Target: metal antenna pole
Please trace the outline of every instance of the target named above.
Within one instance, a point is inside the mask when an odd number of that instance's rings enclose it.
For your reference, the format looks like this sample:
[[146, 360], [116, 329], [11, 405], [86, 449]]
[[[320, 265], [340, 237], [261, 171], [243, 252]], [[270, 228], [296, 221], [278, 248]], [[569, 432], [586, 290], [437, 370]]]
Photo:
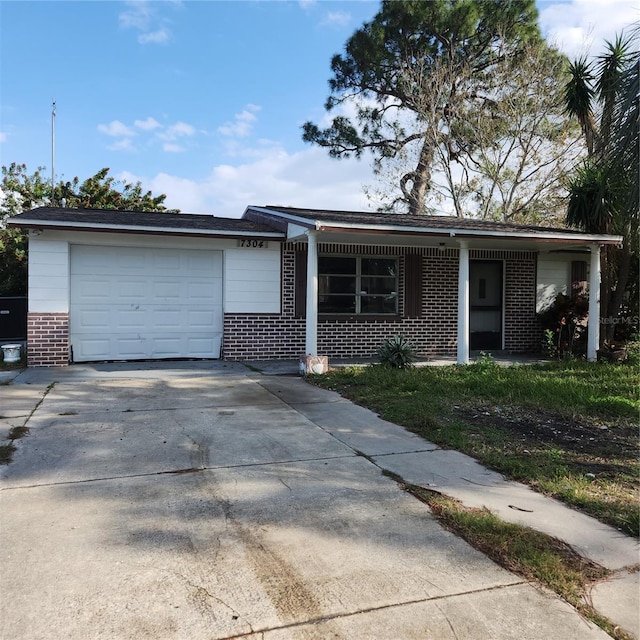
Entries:
[[51, 206], [55, 206], [55, 127], [56, 105], [55, 98], [53, 98], [52, 107], [52, 119], [51, 123], [52, 135], [52, 147], [51, 151], [52, 157], [51, 167], [52, 171], [51, 186]]

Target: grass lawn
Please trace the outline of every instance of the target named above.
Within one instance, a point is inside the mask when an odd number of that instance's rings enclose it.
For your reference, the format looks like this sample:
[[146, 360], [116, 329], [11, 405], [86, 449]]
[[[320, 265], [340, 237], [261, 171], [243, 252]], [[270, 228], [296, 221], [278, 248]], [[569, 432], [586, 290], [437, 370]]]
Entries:
[[314, 383], [338, 391], [344, 396], [379, 413], [384, 419], [401, 425], [434, 443], [466, 453], [508, 477], [528, 484], [538, 491], [557, 498], [632, 536], [640, 536], [640, 479], [638, 419], [640, 407], [639, 370], [635, 359], [625, 364], [591, 363], [577, 361], [503, 367], [487, 359], [468, 366], [428, 367], [405, 370], [397, 370], [376, 366], [331, 371], [323, 376], [312, 376]]

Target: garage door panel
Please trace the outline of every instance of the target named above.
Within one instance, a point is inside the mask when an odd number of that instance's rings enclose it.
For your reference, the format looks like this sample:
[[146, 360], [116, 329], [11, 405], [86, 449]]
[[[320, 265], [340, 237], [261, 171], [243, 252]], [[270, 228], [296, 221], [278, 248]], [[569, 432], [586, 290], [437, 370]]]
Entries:
[[70, 329], [75, 361], [193, 357], [218, 358], [220, 354], [223, 321], [222, 298], [222, 251], [181, 250], [145, 248], [93, 247], [73, 245], [71, 249], [71, 306]]
[[178, 308], [172, 309], [164, 309], [158, 308], [151, 310], [152, 319], [152, 323], [156, 331], [161, 331], [165, 329], [168, 329], [179, 333], [185, 324], [183, 318], [184, 314], [182, 310]]
[[139, 304], [141, 300], [145, 299], [148, 293], [149, 282], [145, 279], [134, 279], [129, 278], [122, 282], [121, 282], [114, 293], [118, 298], [120, 302], [128, 302], [132, 304]]
[[107, 338], [100, 339], [88, 338], [78, 342], [73, 345], [73, 356], [74, 360], [93, 360], [106, 359], [109, 357], [106, 354], [110, 353], [110, 340]]
[[155, 355], [152, 357], [163, 358], [167, 358], [180, 357], [184, 347], [183, 339], [179, 337], [170, 338], [166, 337], [164, 338], [155, 338], [152, 342], [152, 351]]
[[110, 310], [107, 308], [101, 308], [89, 309], [85, 308], [75, 314], [71, 321], [71, 331], [88, 332], [102, 331], [104, 335], [108, 335], [111, 327]]
[[76, 285], [79, 290], [79, 295], [81, 295], [83, 299], [90, 299], [99, 300], [112, 295], [112, 289], [110, 280], [104, 277], [90, 276], [82, 276], [76, 278]]
[[71, 274], [83, 276], [86, 275], [100, 275], [106, 272], [107, 267], [111, 265], [111, 261], [109, 255], [105, 253], [98, 253], [93, 251], [94, 247], [78, 246], [73, 246], [77, 260], [71, 262]]
[[[148, 352], [147, 339], [140, 336], [140, 333], [128, 336], [119, 336], [114, 338], [111, 342], [111, 351], [115, 350], [119, 355], [119, 359], [145, 359], [149, 357]], [[105, 359], [109, 359], [107, 356]]]
[[212, 351], [220, 351], [220, 343], [217, 341], [209, 337], [203, 337], [201, 338], [193, 337], [188, 339], [188, 350], [195, 354], [194, 357], [206, 357], [205, 355], [196, 355], [210, 353]]
[[180, 273], [181, 269], [181, 257], [179, 252], [174, 250], [165, 250], [160, 253], [156, 252], [150, 255], [150, 259], [153, 269], [156, 273]]
[[139, 330], [144, 330], [148, 323], [146, 311], [139, 309], [132, 309], [128, 308], [124, 309], [118, 309], [116, 308], [111, 311], [112, 320], [110, 324], [109, 333], [117, 332], [119, 329], [129, 331], [134, 329]]
[[188, 311], [187, 323], [196, 331], [205, 331], [209, 329], [219, 330], [220, 328], [215, 321], [215, 315], [213, 310], [204, 309], [200, 310], [192, 309]]
[[217, 304], [221, 298], [221, 291], [216, 287], [212, 287], [211, 284], [204, 282], [189, 282], [186, 289], [186, 297], [189, 302], [205, 304]]
[[176, 301], [180, 301], [184, 296], [183, 289], [185, 285], [184, 279], [176, 279], [172, 281], [167, 280], [157, 281], [150, 283], [152, 286], [152, 294], [155, 299], [163, 299]]
[[186, 267], [189, 272], [193, 274], [198, 274], [205, 275], [220, 268], [221, 264], [220, 256], [214, 254], [212, 255], [188, 255], [186, 261]]
[[126, 271], [146, 271], [147, 263], [147, 256], [136, 251], [117, 250], [116, 254], [118, 261], [112, 268], [117, 272]]

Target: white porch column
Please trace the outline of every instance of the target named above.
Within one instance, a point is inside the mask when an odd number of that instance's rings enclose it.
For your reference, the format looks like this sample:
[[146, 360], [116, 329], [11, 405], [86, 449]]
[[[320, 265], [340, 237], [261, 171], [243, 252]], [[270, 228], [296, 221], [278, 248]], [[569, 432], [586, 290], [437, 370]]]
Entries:
[[597, 361], [597, 351], [599, 347], [600, 323], [600, 292], [601, 274], [600, 245], [592, 244], [590, 248], [591, 255], [590, 264], [589, 293], [588, 325], [587, 344], [587, 360], [592, 361]]
[[459, 240], [459, 263], [458, 294], [458, 300], [457, 349], [457, 364], [469, 364], [469, 250], [467, 241]]
[[317, 355], [317, 338], [318, 316], [318, 261], [316, 235], [316, 230], [310, 230], [306, 232], [308, 239], [307, 272], [306, 309], [306, 329], [305, 352], [307, 356], [313, 356]]

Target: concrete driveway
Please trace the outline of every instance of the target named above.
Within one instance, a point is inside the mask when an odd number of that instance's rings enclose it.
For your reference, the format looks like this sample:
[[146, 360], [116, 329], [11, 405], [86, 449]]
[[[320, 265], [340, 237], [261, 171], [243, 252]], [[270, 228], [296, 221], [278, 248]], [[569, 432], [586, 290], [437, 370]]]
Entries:
[[297, 377], [262, 377], [239, 365], [212, 365], [208, 368], [160, 366], [142, 369], [107, 367], [84, 376], [71, 371], [45, 372], [0, 388], [0, 414], [15, 421], [22, 410], [31, 433], [19, 443], [13, 462], [0, 469], [0, 637], [7, 640], [170, 639], [190, 640], [231, 638], [458, 639], [580, 640], [610, 637], [577, 614], [569, 605], [502, 569], [437, 524], [423, 504], [403, 492], [359, 451], [396, 454], [420, 450], [424, 441], [329, 392], [312, 387]]

